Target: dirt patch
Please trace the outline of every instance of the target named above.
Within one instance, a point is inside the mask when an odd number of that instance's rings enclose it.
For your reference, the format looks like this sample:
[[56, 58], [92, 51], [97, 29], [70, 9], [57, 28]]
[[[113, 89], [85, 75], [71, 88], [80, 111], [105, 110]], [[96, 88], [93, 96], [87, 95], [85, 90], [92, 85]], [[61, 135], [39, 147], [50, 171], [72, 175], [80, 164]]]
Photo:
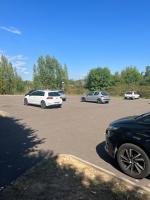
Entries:
[[17, 200], [25, 200], [29, 199], [36, 200], [54, 200], [58, 199], [65, 200], [101, 200], [99, 199], [108, 200], [142, 200], [146, 200], [150, 199], [149, 193], [139, 188], [126, 183], [105, 173], [90, 166], [76, 159], [71, 156], [64, 155], [56, 156], [49, 154], [48, 158], [43, 160], [42, 162], [30, 170], [23, 176], [16, 181], [12, 186], [10, 186], [1, 193], [0, 198], [2, 200], [6, 199]]

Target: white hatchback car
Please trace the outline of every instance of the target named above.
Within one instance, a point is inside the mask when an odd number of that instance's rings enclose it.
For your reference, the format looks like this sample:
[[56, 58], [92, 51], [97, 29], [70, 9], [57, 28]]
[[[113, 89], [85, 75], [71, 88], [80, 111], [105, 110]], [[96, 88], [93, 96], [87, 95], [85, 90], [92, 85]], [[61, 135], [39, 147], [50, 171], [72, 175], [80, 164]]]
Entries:
[[134, 100], [135, 99], [139, 99], [140, 97], [140, 96], [137, 92], [133, 91], [129, 91], [125, 93], [124, 96], [125, 99], [130, 99]]
[[54, 106], [61, 107], [62, 105], [62, 99], [59, 93], [55, 91], [47, 90], [34, 90], [33, 92], [29, 93], [26, 95], [25, 94], [24, 101], [24, 105], [32, 104], [33, 105], [40, 105], [43, 109], [50, 106]]

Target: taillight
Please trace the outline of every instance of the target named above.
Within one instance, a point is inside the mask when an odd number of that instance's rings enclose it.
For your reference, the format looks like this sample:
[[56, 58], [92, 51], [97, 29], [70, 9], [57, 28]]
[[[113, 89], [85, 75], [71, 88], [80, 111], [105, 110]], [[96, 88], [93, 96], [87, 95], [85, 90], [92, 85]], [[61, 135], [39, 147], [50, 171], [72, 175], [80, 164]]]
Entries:
[[47, 99], [53, 99], [53, 97], [52, 96], [48, 96]]

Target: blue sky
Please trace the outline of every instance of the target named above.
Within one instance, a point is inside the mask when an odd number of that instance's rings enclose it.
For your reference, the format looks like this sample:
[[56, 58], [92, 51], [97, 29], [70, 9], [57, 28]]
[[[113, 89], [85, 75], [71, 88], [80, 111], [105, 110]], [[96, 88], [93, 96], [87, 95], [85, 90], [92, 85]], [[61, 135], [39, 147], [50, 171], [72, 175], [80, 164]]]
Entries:
[[0, 15], [0, 54], [5, 54], [17, 69], [19, 74], [25, 79], [31, 80], [33, 65], [37, 60], [40, 55], [44, 56], [48, 54], [57, 58], [61, 64], [67, 64], [68, 67], [69, 77], [75, 79], [83, 78], [88, 73], [91, 68], [99, 66], [103, 67], [106, 66], [110, 68], [112, 72], [119, 71], [129, 65], [135, 65], [140, 71], [144, 71], [145, 66], [150, 64], [150, 11], [149, 13], [150, 4], [150, 0], [1, 0], [0, 5], [1, 10]]

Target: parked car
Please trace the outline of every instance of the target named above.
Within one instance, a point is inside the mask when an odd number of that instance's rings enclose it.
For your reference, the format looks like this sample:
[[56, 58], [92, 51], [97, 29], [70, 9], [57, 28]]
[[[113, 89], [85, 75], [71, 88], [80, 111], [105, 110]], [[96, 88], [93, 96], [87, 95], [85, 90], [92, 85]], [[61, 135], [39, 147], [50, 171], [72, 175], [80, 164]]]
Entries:
[[35, 91], [34, 89], [32, 90], [31, 90], [27, 93], [24, 95], [26, 96]]
[[135, 99], [139, 99], [140, 95], [136, 92], [134, 91], [129, 91], [124, 94], [124, 99], [130, 99], [134, 100]]
[[24, 97], [24, 105], [32, 104], [35, 105], [40, 105], [43, 109], [49, 106], [54, 106], [61, 107], [62, 105], [62, 100], [59, 93], [55, 91], [45, 90], [33, 90], [35, 91], [31, 92]]
[[62, 90], [58, 90], [57, 92], [59, 93], [63, 101], [66, 101], [67, 99], [65, 92]]
[[106, 144], [105, 148], [109, 155], [114, 158], [117, 162], [121, 170], [128, 175], [137, 179], [140, 179], [146, 177], [150, 174], [150, 112], [139, 116], [136, 116], [128, 117], [112, 122], [109, 126], [106, 131]]
[[96, 91], [88, 93], [86, 96], [81, 97], [81, 101], [84, 102], [90, 102], [105, 103], [109, 103], [110, 99], [110, 97], [108, 93], [103, 91], [98, 92]]

